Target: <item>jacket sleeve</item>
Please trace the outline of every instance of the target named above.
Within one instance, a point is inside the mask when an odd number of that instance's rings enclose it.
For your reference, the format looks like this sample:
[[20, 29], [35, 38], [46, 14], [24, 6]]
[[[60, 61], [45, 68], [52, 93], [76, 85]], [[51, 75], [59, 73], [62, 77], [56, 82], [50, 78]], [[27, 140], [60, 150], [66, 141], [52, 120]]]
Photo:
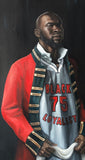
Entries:
[[6, 80], [4, 91], [3, 97], [1, 110], [2, 114], [2, 115], [4, 119], [13, 130], [19, 139], [24, 142], [29, 149], [30, 149], [36, 156], [38, 152], [45, 139], [33, 131], [33, 129], [29, 123], [24, 115], [22, 106], [23, 92], [23, 81], [19, 68], [14, 63], [11, 67]]
[[[80, 99], [79, 103], [80, 101], [79, 113], [79, 117], [80, 121], [79, 119], [80, 122], [79, 127], [80, 125], [79, 134], [83, 134], [81, 135], [85, 136], [85, 107], [83, 102], [80, 97], [79, 91], [78, 89], [77, 93], [79, 96]], [[75, 77], [77, 84], [77, 88], [79, 88], [79, 83], [78, 78], [79, 80], [78, 76], [79, 78], [78, 72], [79, 70], [78, 65], [76, 61], [74, 59], [70, 58], [70, 60], [69, 58], [70, 62], [73, 66], [75, 73]]]
[[85, 110], [84, 105], [82, 101], [80, 101], [80, 127], [79, 134], [83, 134], [81, 135], [85, 136]]

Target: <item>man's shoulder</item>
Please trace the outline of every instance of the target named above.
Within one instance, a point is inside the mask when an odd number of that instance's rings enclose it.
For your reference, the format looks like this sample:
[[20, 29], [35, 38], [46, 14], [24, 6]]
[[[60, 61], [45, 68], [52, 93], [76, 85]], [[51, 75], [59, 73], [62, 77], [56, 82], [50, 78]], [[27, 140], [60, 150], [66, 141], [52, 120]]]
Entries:
[[69, 56], [68, 58], [71, 64], [72, 66], [73, 64], [73, 66], [77, 71], [78, 67], [78, 60], [76, 58]]
[[18, 65], [22, 65], [26, 63], [33, 63], [34, 61], [31, 53], [28, 54], [28, 55], [19, 59], [14, 62], [14, 64]]
[[23, 73], [24, 71], [29, 70], [30, 67], [30, 71], [34, 66], [35, 69], [35, 65], [36, 65], [34, 60], [31, 54], [32, 53], [28, 54], [28, 55], [17, 60], [11, 65], [10, 69], [11, 71], [15, 70]]
[[14, 66], [18, 66], [22, 67], [28, 65], [35, 64], [35, 62], [33, 58], [31, 53], [28, 54], [28, 55], [17, 60], [11, 65]]

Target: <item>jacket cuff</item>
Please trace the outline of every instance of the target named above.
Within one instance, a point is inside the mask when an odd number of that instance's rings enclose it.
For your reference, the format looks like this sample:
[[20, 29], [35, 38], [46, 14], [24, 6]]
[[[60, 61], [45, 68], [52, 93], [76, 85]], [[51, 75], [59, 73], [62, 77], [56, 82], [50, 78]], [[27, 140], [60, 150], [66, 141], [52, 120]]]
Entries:
[[85, 136], [85, 122], [81, 121], [80, 123], [80, 127], [79, 134], [83, 134], [81, 135]]
[[38, 134], [34, 131], [32, 131], [30, 135], [28, 137], [25, 144], [32, 152], [35, 156], [37, 155], [39, 151], [45, 140], [45, 138], [44, 138]]

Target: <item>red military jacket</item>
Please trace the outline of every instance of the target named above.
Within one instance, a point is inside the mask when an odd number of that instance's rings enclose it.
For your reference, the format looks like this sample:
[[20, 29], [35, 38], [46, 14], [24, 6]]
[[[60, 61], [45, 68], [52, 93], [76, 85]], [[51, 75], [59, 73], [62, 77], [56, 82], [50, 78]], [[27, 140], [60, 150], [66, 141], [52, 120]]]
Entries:
[[[8, 124], [13, 130], [17, 136], [21, 141], [19, 144], [17, 151], [16, 160], [27, 160], [29, 156], [29, 158], [30, 160], [34, 160], [35, 158], [34, 154], [35, 155], [37, 155], [38, 152], [45, 139], [45, 138], [38, 134], [34, 128], [29, 122], [29, 118], [30, 108], [29, 110], [30, 104], [29, 106], [30, 100], [30, 96], [33, 96], [31, 91], [32, 89], [34, 79], [34, 75], [36, 76], [40, 76], [44, 78], [45, 77], [40, 75], [42, 74], [35, 74], [36, 67], [40, 59], [39, 55], [35, 49], [33, 52], [33, 54], [30, 54], [16, 61], [11, 67], [6, 80], [3, 97], [2, 105], [1, 109], [2, 115], [5, 120]], [[80, 109], [80, 121], [82, 121], [80, 129], [81, 134], [85, 134], [84, 132], [85, 112], [84, 108], [82, 103], [81, 102]], [[71, 58], [70, 60], [70, 69], [72, 65], [73, 66], [75, 71], [76, 71], [76, 67], [75, 63]], [[40, 69], [37, 67], [39, 71], [45, 71], [45, 69], [40, 68]], [[73, 71], [70, 71], [70, 74], [73, 74]], [[37, 96], [37, 93], [32, 93], [36, 95], [34, 96]], [[26, 144], [27, 147], [26, 148], [24, 144]], [[39, 148], [36, 150], [35, 152], [35, 148]], [[32, 121], [33, 125], [36, 125], [33, 123]], [[75, 87], [74, 90], [76, 90]], [[33, 111], [30, 112], [33, 113]], [[36, 62], [37, 59], [37, 64]], [[38, 87], [40, 90], [39, 86]], [[34, 144], [34, 148], [33, 146]], [[31, 149], [31, 153], [30, 151]]]

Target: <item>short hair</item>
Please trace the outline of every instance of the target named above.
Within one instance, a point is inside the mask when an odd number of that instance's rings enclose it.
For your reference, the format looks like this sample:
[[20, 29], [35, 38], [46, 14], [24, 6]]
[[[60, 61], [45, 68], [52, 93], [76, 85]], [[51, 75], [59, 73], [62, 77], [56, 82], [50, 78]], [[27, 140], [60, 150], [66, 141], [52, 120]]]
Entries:
[[58, 17], [58, 18], [63, 25], [63, 22], [60, 16], [57, 14], [51, 11], [47, 11], [43, 13], [39, 16], [38, 17], [36, 20], [36, 24], [35, 22], [36, 26], [36, 28], [38, 28], [40, 24], [41, 20], [42, 17], [46, 15], [51, 17], [51, 18], [55, 16]]

